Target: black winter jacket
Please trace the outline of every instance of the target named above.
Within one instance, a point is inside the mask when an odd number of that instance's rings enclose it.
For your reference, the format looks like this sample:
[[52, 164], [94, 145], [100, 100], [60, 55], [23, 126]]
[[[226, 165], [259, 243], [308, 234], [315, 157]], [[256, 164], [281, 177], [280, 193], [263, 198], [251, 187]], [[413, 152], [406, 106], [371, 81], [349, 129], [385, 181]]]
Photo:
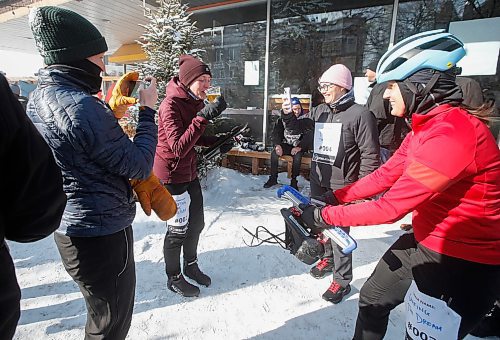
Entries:
[[[311, 117], [315, 123], [342, 123], [341, 137], [336, 159], [333, 165], [322, 163], [315, 161], [315, 157], [314, 152], [311, 167], [310, 180], [323, 188], [338, 189], [356, 181], [360, 178], [365, 176], [377, 169], [379, 165], [379, 154], [380, 150], [378, 140], [378, 135], [376, 121], [372, 113], [366, 107], [350, 102], [343, 105], [339, 106], [335, 112], [327, 104], [323, 103], [312, 109], [311, 113]], [[314, 129], [303, 138], [308, 143], [307, 147], [313, 150]]]
[[27, 112], [51, 148], [62, 171], [65, 192], [68, 200], [59, 231], [69, 236], [99, 236], [113, 234], [131, 225], [135, 215], [135, 205], [129, 178], [143, 179], [149, 176], [152, 168], [157, 138], [157, 129], [154, 119], [154, 111], [148, 108], [140, 113], [136, 134], [132, 142], [122, 130], [112, 112], [103, 101], [91, 95], [90, 86], [74, 74], [55, 68], [48, 67], [40, 70], [38, 84], [28, 103]]
[[272, 134], [272, 141], [275, 146], [285, 143], [295, 147], [301, 147], [303, 151], [307, 151], [306, 144], [308, 143], [303, 143], [303, 136], [309, 131], [313, 130], [314, 124], [307, 114], [302, 114], [297, 117], [294, 113], [286, 114], [282, 112], [280, 117], [275, 123]]
[[0, 74], [0, 101], [2, 105], [0, 117], [0, 177], [3, 181], [2, 186], [2, 195], [0, 195], [0, 247], [4, 246], [4, 238], [20, 242], [29, 242], [41, 239], [49, 235], [59, 226], [66, 202], [66, 196], [63, 191], [61, 172], [55, 161], [51, 151], [33, 124], [26, 115], [20, 103], [12, 93], [5, 78]]
[[394, 152], [398, 149], [406, 135], [410, 130], [404, 118], [398, 117], [391, 115], [391, 108], [388, 100], [383, 99], [383, 94], [387, 87], [387, 83], [376, 83], [371, 91], [366, 103], [366, 107], [372, 112], [376, 119], [379, 136], [379, 142], [380, 146]]

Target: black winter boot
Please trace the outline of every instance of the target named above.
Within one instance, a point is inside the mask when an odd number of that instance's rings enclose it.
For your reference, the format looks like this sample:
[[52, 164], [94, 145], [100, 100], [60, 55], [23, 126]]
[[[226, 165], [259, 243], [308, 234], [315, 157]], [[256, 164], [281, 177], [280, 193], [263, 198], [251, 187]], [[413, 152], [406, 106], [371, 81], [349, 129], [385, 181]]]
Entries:
[[203, 285], [207, 287], [210, 286], [211, 282], [211, 278], [205, 274], [200, 270], [198, 265], [197, 263], [197, 259], [194, 259], [196, 260], [190, 262], [184, 261], [184, 274], [189, 278], [197, 282], [198, 284]]
[[269, 188], [279, 183], [277, 181], [277, 176], [273, 176], [271, 175], [268, 180], [264, 185], [263, 187], [265, 188]]
[[175, 292], [185, 297], [196, 297], [200, 294], [200, 290], [197, 286], [193, 285], [186, 281], [182, 274], [179, 274], [168, 278], [167, 286], [170, 290]]

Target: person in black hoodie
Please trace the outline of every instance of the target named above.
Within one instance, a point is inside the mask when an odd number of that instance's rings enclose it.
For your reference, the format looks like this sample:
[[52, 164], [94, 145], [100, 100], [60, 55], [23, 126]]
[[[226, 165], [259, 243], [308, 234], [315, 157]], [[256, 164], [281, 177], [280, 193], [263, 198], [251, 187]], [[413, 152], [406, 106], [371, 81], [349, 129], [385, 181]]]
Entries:
[[281, 111], [281, 116], [275, 124], [272, 134], [272, 139], [274, 144], [274, 148], [271, 154], [271, 173], [268, 181], [264, 184], [264, 188], [269, 188], [277, 184], [279, 157], [283, 155], [289, 155], [293, 156], [291, 186], [298, 190], [297, 181], [297, 177], [300, 171], [302, 155], [307, 151], [302, 140], [303, 134], [313, 129], [313, 122], [304, 112], [300, 101], [296, 96], [291, 99], [291, 112]]
[[387, 83], [377, 83], [375, 78], [377, 63], [373, 62], [367, 67], [366, 77], [371, 84], [370, 85], [371, 90], [366, 103], [366, 107], [372, 112], [376, 119], [379, 138], [381, 163], [385, 163], [396, 150], [398, 149], [406, 135], [411, 130], [403, 118], [391, 115], [391, 108], [388, 100], [383, 98], [383, 94], [387, 87]]
[[[310, 115], [314, 122], [314, 128], [304, 136], [304, 146], [308, 148], [314, 145], [311, 166], [310, 182], [311, 196], [326, 202], [330, 201], [324, 196], [330, 190], [340, 189], [375, 171], [379, 166], [379, 147], [377, 126], [375, 118], [366, 107], [354, 103], [354, 96], [352, 88], [352, 78], [350, 70], [342, 64], [335, 64], [325, 71], [319, 80], [319, 90], [325, 99], [325, 102], [313, 108]], [[333, 271], [333, 280], [329, 288], [323, 295], [323, 299], [335, 303], [341, 302], [344, 296], [350, 292], [350, 283], [352, 279], [352, 254], [344, 255], [337, 244], [330, 242], [325, 245], [325, 256], [309, 271], [313, 277], [320, 279]], [[349, 232], [349, 227], [343, 227], [344, 232]]]
[[0, 117], [0, 178], [6, 179], [2, 185], [4, 194], [0, 198], [0, 339], [12, 339], [20, 316], [20, 304], [21, 292], [15, 274], [14, 265], [5, 239], [20, 242], [33, 242], [41, 239], [51, 234], [59, 225], [66, 202], [66, 196], [63, 191], [61, 172], [54, 159], [51, 151], [32, 123], [25, 114], [22, 106], [12, 92], [6, 79], [0, 73], [0, 99], [2, 106]]

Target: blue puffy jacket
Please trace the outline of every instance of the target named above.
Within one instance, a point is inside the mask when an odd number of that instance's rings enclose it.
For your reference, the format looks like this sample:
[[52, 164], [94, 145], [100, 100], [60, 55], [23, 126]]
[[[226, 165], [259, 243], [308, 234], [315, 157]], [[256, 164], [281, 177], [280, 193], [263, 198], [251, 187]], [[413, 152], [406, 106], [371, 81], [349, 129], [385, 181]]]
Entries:
[[38, 84], [28, 103], [27, 113], [53, 151], [57, 163], [62, 170], [64, 190], [67, 196], [67, 205], [58, 231], [69, 236], [89, 237], [113, 234], [131, 225], [135, 215], [135, 204], [129, 178], [143, 179], [148, 177], [152, 168], [157, 140], [157, 127], [154, 121], [154, 111], [148, 108], [140, 113], [136, 136], [132, 142], [123, 132], [112, 112], [104, 102], [91, 95], [89, 86], [84, 81], [68, 72], [55, 68], [40, 69]]

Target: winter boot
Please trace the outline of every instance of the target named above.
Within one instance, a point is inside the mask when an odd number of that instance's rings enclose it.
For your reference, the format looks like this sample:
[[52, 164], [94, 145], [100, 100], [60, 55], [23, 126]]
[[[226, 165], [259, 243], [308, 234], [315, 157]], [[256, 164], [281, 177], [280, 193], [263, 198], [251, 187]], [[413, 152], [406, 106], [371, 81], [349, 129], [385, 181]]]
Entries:
[[277, 176], [270, 176], [268, 180], [264, 185], [263, 187], [265, 188], [269, 188], [279, 183], [277, 181]]
[[500, 337], [500, 306], [496, 305], [480, 322], [470, 333], [471, 335], [482, 338], [487, 337], [493, 336]]
[[311, 276], [312, 276], [317, 279], [321, 279], [330, 274], [333, 272], [333, 268], [334, 266], [333, 262], [333, 258], [328, 257], [321, 259], [315, 266], [311, 268], [310, 272]]
[[328, 289], [322, 296], [323, 299], [327, 301], [331, 302], [335, 304], [341, 302], [344, 296], [350, 293], [351, 289], [350, 285], [348, 285], [345, 288], [335, 281], [333, 281]]
[[299, 190], [298, 187], [298, 182], [296, 178], [292, 178], [291, 181], [290, 186], [297, 190]]
[[197, 282], [198, 284], [203, 285], [207, 287], [210, 286], [211, 282], [211, 278], [205, 274], [200, 270], [198, 265], [197, 263], [197, 259], [193, 260], [195, 261], [190, 262], [184, 261], [184, 274], [189, 278]]
[[185, 297], [196, 297], [200, 294], [200, 290], [197, 286], [193, 285], [186, 281], [182, 274], [179, 274], [168, 278], [167, 286], [170, 290], [175, 292]]

